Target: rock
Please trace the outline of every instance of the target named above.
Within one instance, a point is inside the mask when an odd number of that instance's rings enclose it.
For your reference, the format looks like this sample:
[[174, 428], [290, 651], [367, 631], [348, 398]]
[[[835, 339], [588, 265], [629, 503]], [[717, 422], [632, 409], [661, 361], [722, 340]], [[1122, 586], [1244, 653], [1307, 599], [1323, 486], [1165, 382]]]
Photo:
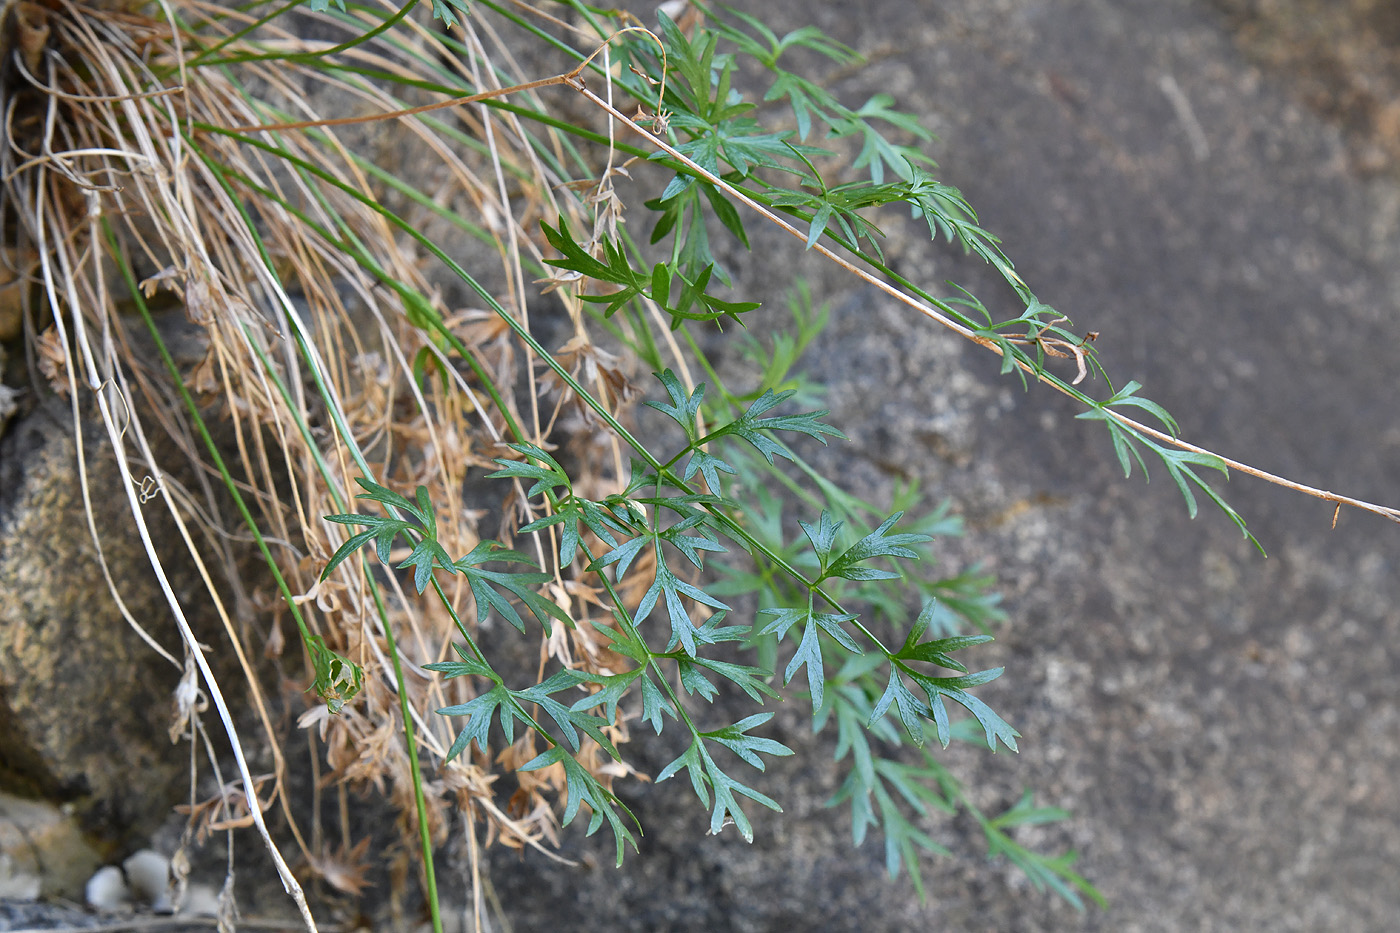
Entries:
[[104, 866], [94, 873], [87, 883], [85, 890], [85, 903], [94, 910], [107, 911], [115, 911], [129, 906], [131, 902], [131, 894], [121, 868], [114, 866]]
[[102, 859], [98, 850], [82, 831], [74, 815], [63, 808], [44, 801], [26, 799], [0, 792], [0, 897], [24, 898], [59, 897], [77, 900], [81, 897], [85, 880]]
[[[917, 479], [933, 498], [950, 496], [969, 525], [954, 570], [980, 560], [1000, 575], [1010, 621], [978, 658], [1007, 672], [980, 692], [1024, 734], [1017, 757], [953, 748], [944, 758], [994, 812], [1034, 787], [1039, 802], [1071, 809], [1074, 820], [1021, 836], [1046, 850], [1073, 848], [1111, 906], [1080, 915], [1000, 862], [984, 862], [976, 829], [956, 820], [927, 827], [956, 856], [925, 863], [929, 902], [883, 877], [878, 838], [851, 850], [849, 816], [820, 806], [835, 787], [830, 740], [812, 741], [787, 703], [772, 735], [798, 752], [770, 766], [757, 787], [778, 796], [788, 813], [757, 820], [755, 844], [704, 835], [705, 819], [688, 789], [671, 782], [620, 790], [646, 827], [642, 853], [614, 872], [609, 845], [570, 834], [566, 854], [596, 868], [571, 872], [533, 854], [493, 856], [491, 878], [512, 926], [537, 929], [568, 915], [578, 930], [1281, 930], [1383, 930], [1400, 909], [1400, 890], [1388, 882], [1400, 812], [1400, 689], [1391, 655], [1400, 638], [1395, 526], [1346, 510], [1334, 532], [1331, 506], [1236, 476], [1223, 489], [1270, 551], [1265, 560], [1208, 504], [1194, 523], [1158, 464], [1151, 485], [1123, 478], [1101, 426], [1077, 420], [1068, 401], [997, 375], [998, 361], [775, 239], [755, 258], [737, 260], [738, 294], [779, 306], [782, 294], [762, 289], [772, 267], [796, 268], [833, 307], [834, 323], [805, 360], [830, 387], [831, 421], [853, 437], [824, 460], [866, 493], [886, 495], [896, 480]], [[1136, 377], [1198, 443], [1300, 480], [1395, 504], [1400, 478], [1393, 347], [1400, 344], [1398, 190], [1393, 176], [1354, 174], [1343, 134], [1292, 96], [1291, 84], [1244, 61], [1222, 19], [1205, 0], [957, 0], [936, 5], [885, 0], [854, 16], [841, 4], [750, 5], [781, 34], [812, 21], [876, 60], [831, 89], [852, 106], [887, 90], [939, 135], [940, 177], [962, 188], [1040, 298], [1092, 331], [1117, 383]], [[950, 278], [970, 288], [1006, 319], [1019, 311], [993, 272], [889, 218], [887, 253], [896, 269], [931, 288]], [[676, 750], [659, 749], [636, 764], [652, 773]]]
[[[70, 805], [83, 828], [117, 849], [148, 838], [174, 806], [188, 798], [189, 756], [172, 746], [170, 732], [181, 669], [156, 653], [119, 612], [104, 578], [88, 526], [74, 440], [65, 404], [51, 400], [14, 420], [0, 439], [0, 608], [0, 789]], [[171, 612], [155, 581], [132, 518], [105, 432], [89, 421], [84, 435], [90, 499], [109, 574], [128, 611], [148, 636], [178, 662], [184, 654]], [[227, 637], [166, 508], [154, 501], [143, 513], [167, 574], [196, 634], [205, 644], [226, 645]], [[188, 479], [179, 469], [184, 457], [170, 440], [152, 437], [156, 457], [177, 481]], [[244, 678], [232, 651], [213, 651], [209, 657], [222, 683], [239, 684]], [[252, 564], [249, 579], [259, 579]]]
[[219, 913], [219, 892], [211, 885], [200, 883], [189, 884], [177, 911], [180, 915], [202, 917], [216, 917]]
[[[588, 867], [567, 869], [534, 853], [489, 853], [490, 886], [515, 929], [641, 930], [1305, 930], [1386, 929], [1400, 909], [1400, 891], [1390, 881], [1400, 817], [1400, 693], [1390, 647], [1400, 642], [1395, 528], [1349, 511], [1330, 532], [1331, 508], [1237, 477], [1226, 490], [1273, 556], [1263, 560], [1208, 506], [1194, 524], [1159, 468], [1152, 486], [1122, 479], [1100, 426], [1077, 421], [1067, 401], [998, 376], [995, 360], [826, 268], [797, 245], [767, 237], [757, 258], [735, 258], [742, 294], [780, 304], [765, 284], [774, 265], [800, 270], [836, 318], [807, 360], [829, 387], [834, 422], [854, 438], [826, 461], [868, 496], [914, 478], [934, 497], [950, 496], [969, 525], [953, 570], [980, 560], [1001, 575], [1010, 622], [978, 660], [1008, 670], [984, 695], [1024, 733], [1020, 756], [991, 756], [955, 746], [944, 758], [992, 812], [1035, 787], [1042, 803], [1071, 809], [1074, 820], [1024, 834], [1038, 849], [1074, 848], [1111, 907], [1079, 914], [980, 852], [976, 829], [954, 819], [927, 827], [956, 856], [926, 863], [929, 902], [884, 877], [878, 838], [852, 850], [848, 817], [822, 806], [839, 784], [829, 737], [812, 739], [800, 704], [784, 704], [768, 733], [797, 750], [755, 782], [786, 805], [782, 817], [754, 808], [756, 843], [705, 834], [707, 819], [684, 786], [619, 782], [619, 793], [646, 825], [642, 853], [614, 872], [609, 842], [568, 831], [565, 853]], [[1099, 334], [1107, 368], [1173, 410], [1191, 439], [1284, 474], [1378, 499], [1400, 489], [1391, 348], [1400, 344], [1400, 188], [1349, 150], [1348, 136], [1294, 95], [1292, 83], [1243, 59], [1224, 20], [1208, 0], [881, 0], [854, 18], [844, 5], [765, 5], [780, 34], [816, 18], [829, 33], [870, 53], [875, 64], [832, 85], [852, 105], [888, 90], [938, 132], [942, 178], [963, 188], [1041, 297]], [[156, 746], [125, 713], [157, 709], [170, 684], [107, 709], [108, 682], [140, 667], [112, 614], [50, 643], [51, 666], [24, 671], [10, 642], [0, 643], [0, 741], [21, 712], [39, 717], [5, 759], [8, 778], [98, 801], [122, 819], [141, 818], [121, 783], [140, 773], [158, 798], [172, 777], [153, 762]], [[25, 570], [14, 547], [0, 555], [0, 591], [21, 595], [1, 608], [0, 638], [31, 638], [55, 619], [87, 620], [101, 610], [51, 584], [59, 558], [96, 578], [82, 533], [71, 487], [56, 478], [72, 452], [48, 436], [18, 442], [12, 431], [0, 463], [0, 541], [25, 541]], [[951, 276], [1009, 315], [1019, 310], [989, 270], [892, 221], [887, 253], [898, 269], [931, 287]], [[678, 749], [638, 741], [628, 749], [654, 775]], [[92, 720], [101, 714], [135, 751], [106, 747]], [[118, 579], [148, 579], [142, 558], [128, 556]], [[104, 647], [67, 668], [63, 657], [88, 650], [84, 635]], [[117, 756], [119, 779], [105, 778], [100, 756]], [[21, 522], [30, 502], [47, 509], [45, 521]], [[71, 716], [76, 742], [45, 711]], [[14, 443], [38, 452], [18, 468]]]
[[167, 857], [150, 849], [141, 849], [123, 861], [122, 869], [134, 900], [157, 913], [165, 913], [171, 910], [170, 888], [171, 884], [170, 861]]
[[16, 868], [12, 858], [8, 853], [0, 853], [0, 899], [11, 899], [19, 901], [33, 901], [39, 898], [42, 887], [42, 880], [39, 875]]
[[[107, 591], [87, 527], [72, 436], [43, 408], [14, 422], [0, 445], [0, 564], [0, 651], [0, 785], [75, 804], [91, 828], [149, 831], [171, 806], [176, 785], [188, 764], [172, 753], [164, 728], [179, 672], [152, 652], [122, 618]], [[151, 570], [136, 535], [104, 436], [90, 431], [86, 438], [92, 502], [109, 569], [132, 615], [177, 658], [180, 651], [168, 610], [158, 590], [148, 584]]]

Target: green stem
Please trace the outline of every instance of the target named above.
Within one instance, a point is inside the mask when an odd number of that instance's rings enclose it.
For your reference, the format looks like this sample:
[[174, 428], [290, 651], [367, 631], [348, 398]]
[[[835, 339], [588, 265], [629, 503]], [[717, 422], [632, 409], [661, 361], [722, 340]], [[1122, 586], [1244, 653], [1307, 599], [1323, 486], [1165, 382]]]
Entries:
[[421, 850], [423, 855], [427, 896], [434, 933], [443, 933], [442, 920], [436, 884], [433, 848], [427, 817], [427, 811], [412, 714], [400, 656], [379, 587], [372, 588], [378, 613], [383, 622], [383, 628], [398, 690], [417, 814]]
[[[401, 661], [391, 626], [376, 587], [374, 592], [393, 669], [403, 718], [405, 739], [415, 790], [415, 800], [427, 882], [430, 886], [428, 897], [434, 933], [442, 933], [441, 913], [435, 886], [435, 873], [427, 813], [423, 796], [416, 738]], [[339, 434], [346, 442], [354, 459], [367, 478], [374, 477], [340, 410], [315, 358], [298, 325], [288, 318], [287, 324], [303, 357], [307, 361], [314, 380]], [[217, 165], [194, 147], [239, 210], [269, 272], [273, 271], [273, 265], [246, 209]], [[258, 532], [254, 528], [254, 533], [294, 615], [310, 650], [309, 634], [289, 591]], [[250, 527], [255, 525], [200, 420], [200, 430]], [[197, 412], [172, 360], [165, 354], [167, 364], [182, 395], [197, 419]], [[129, 270], [123, 267], [130, 286], [136, 287]]]
[[[416, 735], [396, 644], [381, 589], [371, 573], [368, 557], [362, 556], [362, 565], [386, 639], [399, 688], [400, 710], [405, 723], [405, 737], [410, 751], [409, 758], [416, 808], [419, 815], [418, 826], [422, 851], [430, 854], [432, 847], [418, 756], [412, 752], [416, 747]], [[326, 487], [338, 510], [345, 511], [346, 505], [338, 490], [318, 445], [311, 436], [308, 427], [293, 403], [290, 395], [279, 375], [260, 347], [250, 339], [249, 343], [290, 411], [306, 446], [312, 453]], [[434, 922], [434, 933], [441, 933], [441, 918], [436, 883], [434, 860], [426, 857], [424, 864], [427, 897]]]
[[188, 411], [210, 457], [243, 520], [249, 529], [289, 608], [309, 653], [313, 652], [312, 645], [313, 636], [306, 624], [293, 594], [267, 544], [256, 521], [244, 500], [183, 380], [177, 365], [171, 356], [160, 334], [130, 267], [117, 245], [114, 233], [104, 217], [103, 225], [110, 252], [121, 272], [134, 302], [152, 337], [159, 355]]
[[[270, 22], [307, 2], [307, 0], [294, 0], [282, 7], [278, 8], [214, 44], [201, 50], [182, 64], [187, 69], [201, 66], [202, 60], [248, 35]], [[176, 71], [173, 67], [166, 74]]]
[[[450, 615], [456, 627], [468, 646], [483, 666], [490, 670], [494, 669], [458, 614], [443, 590], [435, 575], [430, 578], [435, 593]], [[524, 721], [552, 747], [559, 744], [515, 698], [512, 692], [507, 688], [506, 693], [518, 717]]]
[[[678, 489], [689, 489], [688, 485], [663, 466], [635, 436], [613, 416], [609, 409], [580, 386], [569, 371], [556, 360], [527, 328], [501, 305], [495, 296], [430, 238], [390, 210], [314, 164], [272, 144], [212, 124], [196, 123], [196, 129], [230, 137], [280, 158], [308, 172], [379, 214], [422, 245], [471, 288], [535, 355], [549, 366], [645, 463]], [[783, 558], [766, 547], [734, 520], [712, 505], [705, 505], [706, 510], [732, 535], [749, 549], [763, 553], [786, 573], [810, 587], [837, 611], [844, 611], [836, 599]], [[474, 369], [480, 371], [474, 357], [434, 311], [432, 325]], [[892, 654], [877, 636], [857, 620], [854, 625], [886, 655]], [[523, 436], [512, 421], [512, 433], [523, 440]], [[511, 420], [508, 410], [502, 409], [503, 416]]]
[[[368, 31], [335, 46], [315, 52], [298, 53], [280, 52], [234, 55], [201, 63], [201, 67], [214, 67], [251, 62], [272, 61], [290, 64], [294, 63], [319, 67], [324, 59], [368, 42], [391, 29], [406, 17], [417, 4], [419, 0], [409, 0], [402, 8]], [[266, 16], [262, 21], [243, 31], [239, 35], [245, 35], [269, 20]], [[296, 0], [292, 4], [270, 16], [280, 15], [292, 7], [300, 4], [303, 0]], [[226, 46], [225, 41], [217, 47]], [[197, 57], [203, 58], [206, 52]]]

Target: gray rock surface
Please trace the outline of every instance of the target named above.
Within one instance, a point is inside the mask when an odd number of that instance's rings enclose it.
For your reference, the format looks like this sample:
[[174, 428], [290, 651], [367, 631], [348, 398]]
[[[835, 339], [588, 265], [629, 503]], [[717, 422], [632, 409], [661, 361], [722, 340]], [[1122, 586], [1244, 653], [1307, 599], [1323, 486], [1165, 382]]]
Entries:
[[[883, 878], [877, 844], [851, 851], [847, 818], [820, 805], [834, 788], [826, 743], [807, 740], [801, 716], [784, 709], [778, 736], [799, 752], [771, 768], [763, 784], [789, 806], [783, 818], [758, 818], [756, 844], [702, 836], [705, 820], [684, 788], [661, 784], [627, 792], [648, 830], [641, 856], [614, 873], [608, 851], [575, 841], [573, 850], [599, 865], [580, 876], [534, 858], [496, 857], [492, 880], [516, 929], [667, 930], [1386, 930], [1400, 910], [1400, 892], [1391, 880], [1400, 844], [1400, 709], [1395, 667], [1398, 528], [1349, 511], [1331, 531], [1332, 507], [1237, 476], [1225, 490], [1270, 553], [1263, 559], [1218, 512], [1191, 521], [1164, 471], [1124, 481], [1101, 426], [1078, 421], [1066, 400], [998, 376], [996, 360], [783, 245], [740, 274], [755, 283], [767, 264], [799, 263], [837, 317], [807, 361], [827, 376], [835, 422], [851, 435], [843, 472], [868, 492], [916, 477], [932, 497], [951, 496], [970, 526], [957, 560], [985, 562], [1000, 575], [1011, 621], [981, 660], [1008, 668], [983, 694], [1025, 734], [1020, 755], [949, 754], [989, 808], [1012, 803], [1026, 785], [1076, 819], [1021, 838], [1049, 847], [1073, 846], [1112, 906], [1081, 915], [979, 854], [975, 830], [955, 820], [933, 830], [959, 857], [930, 865], [930, 902]], [[884, 89], [929, 118], [944, 179], [961, 187], [1040, 297], [1099, 334], [1101, 357], [1117, 379], [1138, 378], [1195, 442], [1295, 479], [1380, 501], [1400, 499], [1400, 430], [1393, 398], [1400, 329], [1400, 187], [1392, 175], [1358, 172], [1345, 133], [1296, 99], [1288, 76], [1259, 69], [1233, 42], [1226, 18], [1202, 0], [955, 0], [937, 5], [890, 0], [872, 5], [800, 5], [766, 14], [780, 33], [811, 20], [871, 56], [874, 65], [836, 87], [850, 104]], [[951, 277], [1010, 314], [1017, 310], [990, 272], [894, 224], [889, 252], [898, 270], [931, 286]]]

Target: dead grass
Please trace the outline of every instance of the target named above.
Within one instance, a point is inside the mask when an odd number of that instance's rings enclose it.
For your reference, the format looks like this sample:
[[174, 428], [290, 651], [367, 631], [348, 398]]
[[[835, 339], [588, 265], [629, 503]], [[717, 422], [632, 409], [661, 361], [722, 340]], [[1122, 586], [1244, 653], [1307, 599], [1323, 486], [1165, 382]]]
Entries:
[[[290, 843], [286, 862], [350, 895], [361, 892], [372, 856], [352, 834], [347, 795], [369, 787], [400, 809], [406, 842], [417, 835], [413, 785], [386, 625], [403, 655], [433, 841], [458, 833], [475, 862], [481, 844], [546, 847], [556, 842], [560, 768], [520, 775], [510, 799], [497, 799], [497, 777], [540, 751], [529, 733], [493, 760], [479, 754], [441, 763], [451, 737], [432, 709], [469, 699], [470, 685], [425, 676], [419, 665], [447, 657], [452, 630], [447, 614], [405, 594], [391, 575], [374, 582], [351, 560], [323, 583], [317, 578], [344, 532], [320, 517], [353, 509], [354, 477], [366, 472], [397, 488], [429, 487], [449, 550], [469, 552], [497, 503], [466, 500], [467, 475], [503, 455], [504, 424], [517, 421], [533, 442], [549, 448], [564, 423], [586, 443], [590, 428], [557, 385], [541, 385], [497, 318], [477, 307], [448, 305], [419, 250], [374, 207], [386, 203], [424, 228], [476, 231], [473, 255], [499, 301], [528, 327], [538, 220], [566, 215], [579, 230], [596, 220], [539, 153], [564, 155], [562, 142], [526, 129], [511, 116], [476, 106], [359, 127], [251, 134], [264, 148], [210, 129], [390, 111], [437, 98], [397, 82], [419, 77], [479, 90], [527, 79], [491, 26], [472, 16], [451, 33], [471, 54], [444, 45], [440, 31], [412, 18], [380, 40], [336, 50], [376, 24], [302, 12], [260, 23], [263, 12], [174, 0], [156, 6], [21, 0], [7, 4], [3, 174], [4, 286], [49, 390], [67, 397], [75, 427], [94, 418], [105, 424], [112, 450], [83, 450], [79, 463], [116, 452], [138, 528], [145, 508], [170, 511], [223, 624], [225, 640], [206, 650], [237, 655], [262, 734], [241, 736], [183, 615], [190, 605], [165, 586], [184, 643], [161, 645], [129, 614], [128, 623], [185, 676], [171, 736], [194, 738], [212, 701], [239, 756], [240, 779], [190, 811], [198, 835], [256, 823], [274, 857]], [[121, 274], [134, 269], [146, 301], [174, 303], [200, 331], [199, 352], [177, 367], [179, 380], [230, 451], [229, 470], [310, 635], [366, 670], [363, 691], [337, 715], [300, 689], [315, 675], [308, 659], [291, 687], [264, 661], [298, 653], [290, 608], [270, 586], [243, 580], [237, 569], [250, 540], [166, 365], [143, 350], [145, 323]], [[620, 408], [632, 394], [625, 365], [594, 345], [577, 307], [563, 299], [572, 334], [562, 356], [597, 396]], [[538, 658], [606, 670], [610, 659], [586, 625], [542, 638]], [[505, 411], [423, 325], [423, 308], [431, 308], [498, 382]], [[605, 441], [602, 460], [582, 459], [580, 481], [595, 495], [613, 492], [621, 455]], [[600, 609], [597, 594], [561, 576], [546, 591], [578, 620]], [[156, 461], [151, 439], [158, 432], [175, 437], [196, 468]], [[254, 779], [240, 752], [270, 748], [276, 766], [266, 779]], [[277, 722], [289, 705], [308, 738], [303, 751]], [[377, 167], [397, 165], [411, 190], [388, 190]], [[322, 793], [337, 798], [341, 825], [321, 825]], [[291, 773], [310, 774], [314, 799], [293, 798]], [[275, 806], [287, 829], [274, 840], [261, 814]], [[528, 518], [518, 494], [504, 514], [507, 524]], [[591, 766], [610, 780], [623, 772], [595, 754]], [[604, 184], [591, 189], [594, 204], [613, 210]], [[249, 806], [240, 786], [257, 786], [262, 806]], [[161, 562], [147, 540], [154, 577], [163, 582]], [[383, 586], [387, 616], [377, 610], [373, 585]], [[94, 541], [116, 532], [89, 524]], [[283, 881], [294, 889], [294, 872], [283, 862]], [[376, 70], [374, 82], [345, 69]]]

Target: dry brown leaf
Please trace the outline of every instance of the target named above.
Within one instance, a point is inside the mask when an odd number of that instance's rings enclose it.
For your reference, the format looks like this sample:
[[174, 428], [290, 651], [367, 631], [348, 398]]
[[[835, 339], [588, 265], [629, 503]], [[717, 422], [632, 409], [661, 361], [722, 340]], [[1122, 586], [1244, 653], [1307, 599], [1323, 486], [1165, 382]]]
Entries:
[[175, 289], [180, 278], [180, 274], [174, 265], [166, 267], [159, 272], [140, 281], [138, 287], [146, 299], [151, 299], [159, 289], [163, 286]]
[[32, 249], [3, 246], [0, 250], [0, 340], [9, 340], [19, 335], [23, 328], [23, 313], [37, 263], [37, 255]]
[[185, 378], [185, 385], [193, 392], [200, 395], [211, 395], [220, 388], [220, 378], [214, 349], [211, 347]]
[[41, 66], [43, 54], [49, 43], [51, 28], [48, 21], [49, 11], [38, 3], [23, 1], [14, 5], [12, 19], [15, 31], [15, 44], [25, 67], [32, 76], [42, 74]]
[[[242, 782], [236, 781], [222, 787], [217, 793], [193, 805], [181, 804], [174, 808], [176, 812], [187, 814], [189, 818], [188, 824], [194, 827], [196, 841], [202, 844], [211, 833], [234, 828], [240, 828], [252, 825], [253, 821]], [[265, 812], [271, 805], [271, 801], [263, 803], [260, 797], [262, 786], [275, 778], [274, 774], [264, 774], [253, 777], [260, 812]]]
[[55, 327], [50, 324], [37, 338], [35, 342], [38, 369], [54, 392], [60, 396], [66, 397], [69, 391], [68, 372], [68, 357], [64, 351], [60, 337]]
[[311, 857], [308, 862], [316, 874], [337, 890], [352, 897], [360, 896], [365, 888], [373, 886], [366, 876], [373, 865], [367, 857], [371, 838], [366, 836], [352, 848], [347, 848], [343, 845], [334, 852]]

